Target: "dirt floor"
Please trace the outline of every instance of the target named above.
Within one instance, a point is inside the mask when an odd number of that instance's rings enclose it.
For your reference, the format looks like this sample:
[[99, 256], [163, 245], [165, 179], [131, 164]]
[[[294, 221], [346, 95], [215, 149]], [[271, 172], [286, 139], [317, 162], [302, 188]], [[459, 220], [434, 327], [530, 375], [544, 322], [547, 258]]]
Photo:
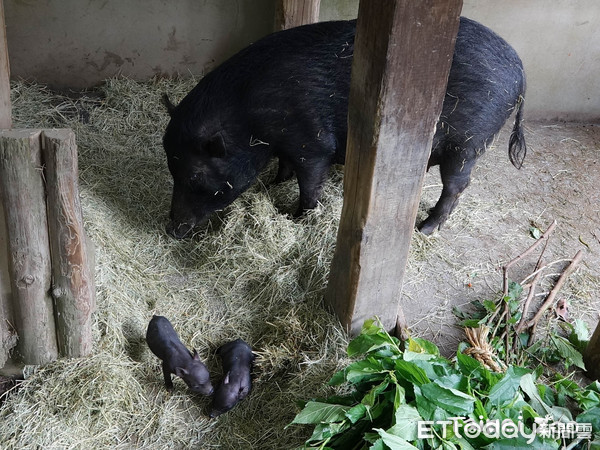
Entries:
[[[528, 154], [522, 169], [516, 171], [507, 158], [507, 145], [510, 128], [505, 127], [493, 146], [480, 160], [473, 173], [471, 184], [461, 198], [461, 202], [442, 230], [429, 237], [418, 234], [414, 237], [404, 288], [403, 303], [404, 311], [415, 334], [434, 340], [448, 356], [456, 351], [456, 344], [465, 337], [456, 326], [456, 318], [451, 312], [452, 306], [463, 306], [474, 300], [497, 298], [502, 289], [501, 267], [534, 242], [530, 232], [532, 224], [544, 232], [555, 219], [558, 223], [544, 256], [545, 262], [572, 258], [580, 248], [584, 251], [583, 262], [575, 275], [571, 277], [560, 296], [570, 301], [570, 318], [584, 318], [591, 328], [596, 326], [600, 301], [597, 294], [600, 281], [600, 126], [562, 123], [526, 123]], [[432, 207], [441, 188], [438, 171], [432, 170], [425, 178], [420, 216], [425, 217], [425, 208]], [[512, 280], [519, 281], [531, 273], [539, 255], [539, 250], [508, 274]], [[556, 274], [568, 262], [556, 265]]]

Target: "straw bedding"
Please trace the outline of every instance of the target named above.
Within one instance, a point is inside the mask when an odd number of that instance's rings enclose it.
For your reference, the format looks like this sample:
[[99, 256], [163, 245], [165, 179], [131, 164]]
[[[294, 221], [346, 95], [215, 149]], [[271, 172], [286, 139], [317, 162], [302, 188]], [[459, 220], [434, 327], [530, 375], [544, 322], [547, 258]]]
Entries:
[[[0, 443], [9, 448], [258, 448], [287, 448], [303, 442], [307, 429], [283, 429], [296, 414], [295, 400], [323, 392], [325, 382], [343, 361], [347, 338], [334, 317], [321, 306], [341, 208], [341, 171], [334, 170], [319, 207], [299, 222], [280, 212], [291, 211], [298, 192], [294, 180], [274, 187], [267, 184], [275, 175], [271, 167], [256, 185], [190, 240], [176, 241], [165, 234], [172, 184], [161, 143], [168, 117], [159, 100], [164, 91], [179, 101], [195, 84], [195, 80], [140, 83], [122, 79], [109, 81], [84, 95], [58, 95], [39, 85], [13, 84], [14, 128], [69, 127], [76, 132], [79, 153], [80, 187], [85, 228], [95, 248], [98, 303], [94, 326], [95, 348], [92, 357], [75, 360], [61, 360], [37, 370], [23, 383], [19, 395], [12, 396], [1, 411]], [[172, 395], [165, 390], [159, 360], [146, 348], [145, 329], [153, 313], [169, 317], [184, 344], [197, 349], [217, 382], [221, 379], [220, 362], [214, 353], [220, 344], [240, 337], [250, 342], [258, 354], [254, 375], [254, 388], [250, 396], [231, 412], [214, 421], [205, 416], [209, 400], [190, 393], [178, 378]]]
[[[76, 132], [79, 152], [80, 190], [86, 231], [95, 247], [97, 308], [94, 318], [94, 353], [88, 358], [57, 361], [41, 368], [29, 367], [17, 395], [11, 395], [0, 410], [0, 445], [4, 448], [26, 449], [161, 448], [283, 449], [301, 446], [310, 430], [299, 427], [285, 428], [297, 412], [296, 401], [332, 392], [324, 385], [333, 373], [348, 362], [345, 352], [348, 339], [336, 319], [322, 305], [342, 203], [342, 169], [333, 167], [319, 206], [300, 220], [289, 219], [299, 193], [295, 180], [271, 186], [276, 167], [270, 167], [252, 187], [192, 238], [178, 242], [165, 234], [172, 185], [161, 141], [168, 118], [159, 98], [166, 91], [176, 103], [195, 85], [196, 80], [157, 80], [141, 83], [126, 79], [112, 79], [88, 93], [58, 94], [39, 85], [17, 82], [12, 85], [14, 128], [70, 127]], [[428, 238], [414, 235], [405, 280], [403, 301], [419, 334], [433, 340], [450, 354], [457, 348], [448, 331], [455, 321], [449, 315], [451, 305], [494, 296], [501, 288], [497, 262], [507, 261], [531, 242], [527, 230], [530, 219], [545, 216], [545, 204], [530, 203], [524, 188], [537, 185], [538, 171], [509, 172], [511, 177], [530, 177], [532, 181], [506, 181], [498, 167], [509, 164], [503, 150], [492, 157], [492, 168], [477, 175], [443, 232]], [[153, 313], [169, 317], [184, 344], [197, 349], [216, 382], [220, 382], [220, 362], [214, 351], [221, 343], [243, 337], [257, 352], [252, 393], [233, 410], [213, 421], [205, 415], [209, 399], [191, 394], [180, 379], [175, 379], [175, 391], [169, 394], [164, 387], [159, 360], [146, 348], [145, 329]], [[569, 287], [570, 298], [580, 298], [589, 311], [595, 307], [590, 299], [598, 284], [598, 274], [584, 265]], [[423, 218], [439, 194], [439, 179], [427, 176], [419, 218]], [[560, 257], [568, 257], [571, 251], [560, 251]], [[497, 195], [507, 188], [508, 197]]]

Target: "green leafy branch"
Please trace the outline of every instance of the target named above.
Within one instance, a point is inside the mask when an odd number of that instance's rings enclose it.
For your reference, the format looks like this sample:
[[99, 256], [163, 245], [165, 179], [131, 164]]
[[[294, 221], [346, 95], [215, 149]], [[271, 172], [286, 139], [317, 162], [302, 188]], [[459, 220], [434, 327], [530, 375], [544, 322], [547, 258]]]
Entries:
[[[559, 449], [560, 440], [534, 435], [535, 420], [542, 418], [571, 422], [574, 416], [565, 406], [568, 401], [575, 402], [582, 412], [576, 420], [583, 423], [592, 423], [594, 433], [600, 432], [600, 384], [596, 382], [583, 389], [566, 378], [557, 379], [554, 388], [538, 381], [540, 371], [532, 371], [523, 367], [509, 366], [505, 373], [496, 373], [485, 368], [480, 362], [464, 353], [467, 344], [461, 344], [454, 362], [442, 357], [434, 344], [422, 339], [410, 338], [401, 345], [400, 341], [386, 332], [377, 321], [371, 320], [365, 322], [360, 335], [348, 345], [348, 355], [358, 359], [332, 376], [329, 385], [344, 388], [348, 393], [306, 402], [291, 424], [314, 425], [313, 432], [303, 449], [369, 449], [373, 450], [396, 449], [480, 449], [493, 444], [493, 448], [538, 448]], [[491, 437], [483, 434], [468, 437], [456, 429], [470, 423], [497, 419], [514, 421], [533, 437], [515, 436], [509, 439], [502, 436]]]

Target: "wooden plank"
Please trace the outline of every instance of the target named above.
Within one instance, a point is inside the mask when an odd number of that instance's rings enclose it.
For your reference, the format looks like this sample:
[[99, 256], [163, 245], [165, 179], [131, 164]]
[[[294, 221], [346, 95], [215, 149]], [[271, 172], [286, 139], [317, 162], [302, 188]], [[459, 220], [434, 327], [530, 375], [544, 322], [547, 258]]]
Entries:
[[0, 0], [0, 129], [8, 129], [12, 127], [10, 93], [10, 85], [9, 81], [10, 77], [8, 51], [4, 14], [3, 2]]
[[352, 335], [359, 332], [364, 320], [378, 315], [386, 329], [392, 330], [401, 314], [399, 302], [406, 262], [435, 125], [441, 110], [457, 32], [462, 0], [431, 0], [416, 2], [408, 0], [362, 1], [359, 6], [349, 104], [349, 128], [344, 183], [344, 203], [326, 298]]
[[11, 324], [14, 323], [12, 308], [12, 304], [10, 286], [10, 278], [8, 268], [8, 243], [5, 218], [4, 217], [4, 211], [1, 205], [1, 193], [0, 195], [0, 368], [4, 366], [10, 355], [10, 351], [16, 344], [16, 336]]
[[319, 18], [320, 4], [320, 0], [278, 0], [276, 6], [276, 19], [275, 30], [282, 30], [295, 27], [306, 24], [318, 22]]
[[585, 350], [584, 355], [584, 361], [588, 376], [593, 379], [600, 380], [600, 322], [596, 327], [596, 328]]
[[77, 149], [74, 133], [69, 129], [55, 129], [42, 131], [42, 151], [45, 170], [47, 197], [47, 211], [52, 267], [52, 294], [54, 301], [59, 352], [62, 356], [71, 357], [87, 356], [92, 350], [92, 313], [95, 309], [95, 286], [84, 229], [79, 195]]
[[40, 130], [2, 130], [0, 134], [0, 191], [6, 220], [9, 249], [10, 273], [15, 325], [19, 338], [17, 346], [18, 357], [26, 364], [44, 364], [57, 358], [57, 348], [52, 301], [49, 293], [51, 285], [50, 264], [50, 254], [41, 158]]

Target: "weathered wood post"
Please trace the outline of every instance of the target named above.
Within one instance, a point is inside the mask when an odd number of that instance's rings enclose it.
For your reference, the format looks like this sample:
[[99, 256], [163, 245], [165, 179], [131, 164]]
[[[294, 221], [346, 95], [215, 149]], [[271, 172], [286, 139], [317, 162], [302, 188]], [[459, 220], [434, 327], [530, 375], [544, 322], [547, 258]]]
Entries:
[[399, 304], [405, 267], [436, 122], [441, 111], [459, 22], [462, 0], [385, 0], [371, 1], [360, 0], [355, 43], [349, 106], [349, 127], [344, 182], [344, 202], [326, 298], [350, 333], [357, 335], [365, 319], [378, 316], [386, 329], [393, 330], [402, 311]]
[[298, 26], [318, 22], [319, 18], [320, 4], [320, 0], [278, 0], [276, 4], [275, 31], [277, 31], [295, 27]]
[[47, 209], [52, 267], [52, 294], [54, 301], [59, 352], [62, 356], [75, 357], [88, 355], [92, 349], [91, 319], [95, 306], [95, 286], [82, 219], [78, 185], [78, 170], [77, 149], [74, 132], [68, 128], [42, 131], [42, 149], [45, 166], [47, 193]]
[[[0, 367], [4, 366], [9, 356], [10, 349], [13, 345], [14, 336], [10, 326], [12, 320], [12, 310], [10, 298], [10, 286], [8, 270], [8, 266], [7, 233], [3, 209], [1, 205], [2, 201], [0, 195]], [[10, 78], [8, 51], [4, 18], [3, 2], [0, 0], [0, 129], [8, 129], [12, 127], [11, 114], [10, 89], [9, 77]]]
[[592, 378], [598, 380], [600, 379], [600, 322], [596, 327], [596, 328], [588, 344], [584, 353], [584, 361], [588, 375]]
[[10, 76], [8, 52], [3, 4], [2, 0], [0, 0], [0, 129], [8, 129], [12, 127], [11, 115], [10, 86], [9, 82]]
[[9, 278], [12, 292], [8, 296], [6, 286], [0, 286], [0, 367], [4, 366], [12, 345], [9, 338], [14, 337], [8, 323], [13, 322], [18, 339], [16, 358], [27, 364], [42, 364], [55, 360], [59, 354], [69, 357], [85, 356], [92, 351], [91, 316], [95, 306], [95, 286], [81, 214], [78, 186], [77, 154], [74, 133], [70, 130], [11, 130], [11, 112], [8, 55], [4, 19], [3, 4], [0, 0], [0, 200], [2, 213], [0, 219], [0, 264], [5, 265], [8, 259], [8, 275], [5, 267], [0, 267], [0, 283]]
[[9, 240], [9, 262], [11, 277], [12, 302], [16, 329], [19, 337], [17, 347], [21, 359], [28, 364], [42, 364], [55, 360], [57, 356], [57, 347], [52, 299], [50, 295], [51, 279], [47, 216], [42, 171], [40, 130], [5, 130], [0, 132], [0, 195], [2, 199]]

